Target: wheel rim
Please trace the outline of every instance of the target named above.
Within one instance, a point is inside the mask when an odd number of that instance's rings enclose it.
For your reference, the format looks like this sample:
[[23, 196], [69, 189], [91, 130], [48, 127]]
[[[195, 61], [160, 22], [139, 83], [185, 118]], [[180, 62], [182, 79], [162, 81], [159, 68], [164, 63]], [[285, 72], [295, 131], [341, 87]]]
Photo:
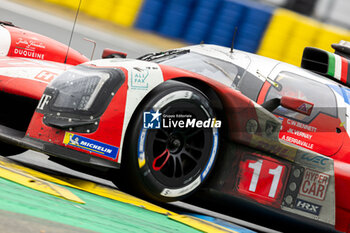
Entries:
[[[180, 187], [194, 180], [194, 178], [198, 176], [205, 166], [211, 153], [213, 138], [213, 129], [209, 128], [188, 128], [170, 127], [172, 128], [155, 129], [149, 130], [147, 133], [145, 153], [148, 158], [149, 167], [155, 178], [160, 182], [169, 187]], [[206, 120], [211, 116], [198, 105], [198, 103], [186, 101], [176, 101], [171, 103], [171, 106], [166, 106], [159, 111], [166, 115], [175, 115], [177, 114], [190, 115], [198, 120]]]

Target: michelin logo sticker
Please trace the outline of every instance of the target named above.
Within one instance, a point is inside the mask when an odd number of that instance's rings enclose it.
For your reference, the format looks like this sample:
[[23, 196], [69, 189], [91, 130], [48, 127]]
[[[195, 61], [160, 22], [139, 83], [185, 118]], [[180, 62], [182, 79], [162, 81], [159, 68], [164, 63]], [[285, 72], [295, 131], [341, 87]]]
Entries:
[[93, 152], [114, 159], [116, 159], [118, 152], [119, 148], [110, 145], [97, 141], [71, 133], [66, 132], [65, 135], [63, 143], [66, 145], [68, 145], [86, 150], [87, 151]]

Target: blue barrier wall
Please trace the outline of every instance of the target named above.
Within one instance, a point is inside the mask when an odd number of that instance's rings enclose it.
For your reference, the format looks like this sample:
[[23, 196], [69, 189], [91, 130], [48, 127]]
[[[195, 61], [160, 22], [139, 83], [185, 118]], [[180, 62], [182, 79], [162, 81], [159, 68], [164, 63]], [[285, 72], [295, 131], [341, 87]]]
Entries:
[[162, 15], [164, 11], [167, 1], [168, 0], [145, 0], [142, 6], [134, 26], [140, 29], [154, 31], [158, 26], [161, 21]]
[[189, 43], [197, 44], [203, 41], [206, 43], [230, 46], [236, 26], [238, 28], [237, 35], [235, 42], [235, 48], [251, 52], [256, 52], [274, 10], [274, 8], [251, 1], [229, 0], [145, 0], [135, 24], [135, 28], [154, 31], [166, 37], [181, 39]]

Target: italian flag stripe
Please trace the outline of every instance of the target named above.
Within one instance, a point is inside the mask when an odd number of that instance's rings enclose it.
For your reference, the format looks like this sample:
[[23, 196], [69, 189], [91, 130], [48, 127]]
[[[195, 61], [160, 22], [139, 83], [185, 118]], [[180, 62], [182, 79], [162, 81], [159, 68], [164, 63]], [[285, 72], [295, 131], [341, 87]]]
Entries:
[[328, 72], [327, 74], [333, 77], [334, 77], [335, 69], [335, 58], [334, 54], [333, 54], [329, 52], [327, 52], [328, 54]]
[[327, 74], [342, 82], [346, 84], [348, 80], [350, 82], [347, 77], [348, 77], [348, 71], [349, 73], [348, 66], [348, 60], [338, 55], [328, 52], [328, 70]]
[[342, 64], [341, 79], [341, 83], [342, 81], [345, 85], [348, 81], [350, 81], [348, 78], [348, 60], [342, 57], [341, 58]]
[[334, 55], [335, 59], [335, 65], [334, 78], [335, 78], [340, 81], [341, 80], [342, 68], [342, 61], [340, 56], [336, 55]]

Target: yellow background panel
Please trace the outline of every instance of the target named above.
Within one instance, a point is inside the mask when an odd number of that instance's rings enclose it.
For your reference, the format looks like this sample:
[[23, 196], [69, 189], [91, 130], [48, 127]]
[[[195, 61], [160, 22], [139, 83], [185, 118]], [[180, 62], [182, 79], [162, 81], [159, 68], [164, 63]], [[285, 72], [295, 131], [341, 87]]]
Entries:
[[113, 7], [118, 3], [118, 0], [86, 0], [88, 3], [86, 9], [83, 11], [89, 15], [102, 19], [106, 19], [105, 20], [109, 19], [111, 14], [112, 14]]
[[119, 0], [119, 4], [116, 4], [113, 9], [113, 13], [110, 18], [111, 21], [117, 24], [122, 26], [129, 27], [133, 26], [134, 23], [139, 11], [143, 1], [141, 0], [129, 1], [131, 0]]
[[269, 57], [299, 66], [301, 61], [303, 51], [305, 47], [309, 46], [327, 50], [333, 52], [331, 45], [333, 43], [337, 43], [341, 40], [350, 40], [350, 34], [348, 30], [325, 24], [323, 24], [315, 20], [284, 9], [277, 9], [271, 20], [263, 38], [259, 49], [258, 54]]

